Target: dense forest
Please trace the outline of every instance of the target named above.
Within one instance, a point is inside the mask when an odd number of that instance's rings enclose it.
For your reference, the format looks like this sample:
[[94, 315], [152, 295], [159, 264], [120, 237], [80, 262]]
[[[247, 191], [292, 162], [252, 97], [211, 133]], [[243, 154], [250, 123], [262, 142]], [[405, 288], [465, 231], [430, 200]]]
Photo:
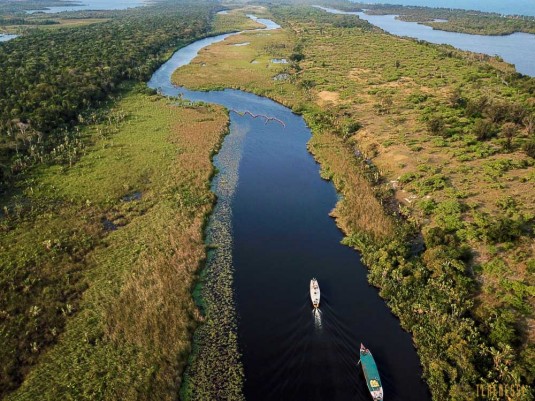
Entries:
[[19, 25], [52, 25], [59, 24], [59, 22], [51, 19], [42, 19], [36, 20], [21, 18], [17, 18], [14, 17], [10, 18], [0, 18], [0, 26]]
[[[38, 181], [27, 169], [32, 166], [54, 169], [54, 165], [73, 166], [95, 139], [104, 141], [126, 118], [123, 111], [110, 111], [120, 97], [130, 90], [133, 81], [145, 81], [173, 50], [207, 34], [211, 28], [210, 19], [218, 6], [211, 2], [174, 4], [164, 2], [144, 9], [110, 13], [110, 20], [96, 25], [33, 32], [0, 46], [0, 167], [2, 210], [0, 214], [0, 324], [0, 397], [19, 386], [29, 369], [47, 347], [55, 342], [62, 331], [69, 315], [64, 308], [74, 309], [87, 286], [78, 282], [85, 265], [84, 256], [96, 247], [107, 232], [100, 223], [99, 213], [104, 213], [111, 206], [92, 206], [90, 213], [66, 200], [54, 190], [47, 195], [33, 193]], [[51, 212], [55, 217], [59, 209], [64, 217], [46, 219], [46, 223], [34, 223]], [[40, 238], [51, 235], [56, 238], [43, 249]], [[135, 91], [143, 95], [146, 90], [144, 84]], [[117, 182], [117, 186], [124, 191], [125, 182]], [[19, 192], [25, 193], [23, 199], [16, 197]], [[33, 181], [29, 189], [27, 178]], [[28, 314], [28, 307], [36, 313]]]
[[180, 10], [170, 9], [164, 3], [143, 10], [115, 13], [116, 17], [106, 23], [78, 28], [36, 32], [1, 45], [0, 51], [0, 179], [3, 190], [9, 178], [32, 164], [46, 161], [51, 153], [70, 146], [75, 142], [68, 129], [75, 123], [84, 121], [85, 113], [105, 100], [109, 94], [115, 92], [119, 83], [125, 80], [145, 81], [171, 50], [206, 34], [208, 27], [208, 18], [215, 5], [199, 7], [189, 3], [182, 4]]

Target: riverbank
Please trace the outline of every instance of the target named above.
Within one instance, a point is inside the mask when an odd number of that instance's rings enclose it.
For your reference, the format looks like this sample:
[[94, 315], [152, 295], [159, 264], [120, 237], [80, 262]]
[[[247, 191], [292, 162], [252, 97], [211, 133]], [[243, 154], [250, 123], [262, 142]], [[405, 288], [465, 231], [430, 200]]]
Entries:
[[508, 15], [504, 15], [493, 13], [455, 9], [441, 8], [418, 7], [387, 5], [363, 5], [355, 4], [355, 6], [366, 8], [366, 13], [370, 15], [397, 15], [402, 21], [417, 22], [434, 28], [432, 29], [478, 35], [508, 35], [518, 32], [535, 34], [535, 17]]
[[512, 64], [518, 73], [524, 74], [533, 77], [535, 76], [535, 48], [534, 35], [526, 33], [514, 33], [507, 35], [496, 36], [470, 34], [440, 30], [415, 22], [411, 22], [396, 15], [387, 15], [359, 12], [343, 11], [339, 9], [316, 6], [330, 13], [337, 14], [354, 15], [391, 34], [400, 37], [406, 37], [441, 45], [451, 45], [457, 49], [482, 54], [486, 59], [494, 58]]
[[[206, 268], [205, 286], [201, 292], [205, 309], [205, 322], [195, 334], [195, 348], [182, 394], [187, 400], [224, 399], [293, 399], [297, 400], [352, 399], [359, 394], [366, 396], [367, 391], [353, 369], [357, 338], [383, 350], [383, 364], [398, 367], [402, 365], [407, 369], [390, 369], [385, 390], [405, 399], [414, 395], [421, 400], [428, 400], [428, 389], [421, 380], [421, 368], [409, 335], [402, 330], [374, 288], [369, 286], [357, 253], [340, 244], [343, 237], [329, 215], [338, 200], [332, 183], [321, 180], [318, 166], [305, 147], [311, 134], [301, 116], [267, 98], [236, 90], [192, 92], [169, 85], [172, 71], [177, 67], [187, 68], [197, 54], [205, 54], [211, 46], [225, 40], [224, 53], [248, 41], [234, 43], [232, 36], [222, 35], [193, 44], [177, 52], [152, 78], [149, 85], [167, 95], [219, 104], [231, 110], [230, 133], [216, 159], [216, 167], [222, 172], [216, 176], [214, 191], [219, 198], [207, 231], [214, 230], [213, 254]], [[307, 277], [317, 277], [329, 288], [324, 305], [325, 314], [312, 330], [301, 290], [308, 285]], [[246, 33], [261, 39], [261, 48], [280, 49], [284, 46], [272, 39], [282, 33], [271, 20], [259, 20], [271, 29]], [[270, 65], [280, 65], [279, 58], [258, 58], [255, 63], [244, 62], [246, 70], [252, 63], [261, 70]], [[240, 66], [234, 70], [241, 79], [246, 71]], [[375, 324], [369, 325], [369, 315], [374, 315]], [[324, 367], [321, 371], [313, 368], [318, 362]], [[220, 56], [210, 58], [217, 64]]]
[[[461, 3], [456, 0], [397, 0], [393, 3], [401, 5], [415, 7], [426, 7], [456, 9], [461, 9], [465, 11], [470, 11], [474, 10], [489, 13], [494, 13], [502, 15], [516, 15], [535, 16], [535, 11], [530, 0], [520, 0], [513, 3], [504, 3], [499, 0], [489, 0], [485, 2], [482, 2], [478, 0], [467, 0]], [[384, 4], [384, 0], [367, 0], [366, 4]]]
[[[519, 125], [511, 142], [505, 136], [476, 139], [477, 117], [465, 118], [466, 110], [454, 103], [454, 94], [470, 103], [482, 98], [481, 83], [492, 90], [494, 99], [510, 108], [508, 93], [514, 88], [516, 100], [529, 110], [529, 79], [510, 80], [506, 86], [496, 75], [507, 74], [508, 67], [491, 60], [494, 64], [448, 47], [427, 45], [385, 35], [369, 25], [349, 17], [326, 15], [308, 8], [276, 7], [271, 10], [285, 29], [266, 37], [248, 33], [210, 47], [189, 66], [183, 68], [174, 75], [175, 82], [196, 89], [236, 88], [267, 96], [303, 114], [314, 135], [308, 147], [322, 165], [324, 177], [332, 179], [343, 197], [334, 212], [338, 223], [347, 235], [346, 243], [359, 249], [370, 269], [370, 282], [381, 289], [381, 294], [407, 330], [411, 332], [424, 368], [424, 374], [435, 399], [473, 399], [477, 385], [486, 382], [512, 385], [530, 382], [530, 356], [532, 352], [529, 327], [529, 303], [531, 254], [528, 228], [532, 217], [532, 180], [529, 168], [533, 163], [521, 149], [529, 140], [528, 128]], [[513, 237], [492, 234], [487, 223], [505, 213], [504, 225], [518, 227]], [[434, 117], [445, 118], [443, 131], [432, 131]], [[289, 65], [269, 64], [271, 58], [285, 58], [292, 61]], [[481, 117], [488, 118], [491, 109], [482, 108]], [[505, 163], [508, 167], [499, 173], [494, 171]], [[514, 205], [507, 201], [507, 194], [515, 198]], [[248, 46], [230, 46], [248, 41]], [[489, 180], [479, 180], [482, 175], [489, 175]]]
[[[31, 183], [22, 196], [25, 206], [15, 215], [3, 219], [4, 233], [1, 238], [3, 283], [12, 282], [26, 283], [18, 292], [7, 292], [8, 302], [2, 316], [7, 331], [1, 348], [3, 353], [14, 350], [16, 357], [9, 362], [5, 354], [2, 379], [7, 371], [19, 372], [25, 379], [20, 388], [4, 399], [11, 400], [55, 399], [100, 400], [134, 400], [142, 394], [161, 400], [176, 399], [184, 367], [190, 352], [193, 330], [202, 319], [191, 297], [191, 292], [205, 254], [202, 230], [215, 198], [209, 189], [209, 181], [214, 171], [211, 160], [227, 130], [227, 113], [219, 107], [191, 105], [149, 94], [140, 86], [124, 93], [97, 125], [84, 126], [84, 137], [92, 143], [73, 167], [43, 166], [30, 179]], [[26, 311], [19, 327], [12, 320], [17, 309]], [[14, 378], [11, 383], [3, 381], [4, 391], [17, 385]], [[34, 334], [18, 338], [28, 330]]]

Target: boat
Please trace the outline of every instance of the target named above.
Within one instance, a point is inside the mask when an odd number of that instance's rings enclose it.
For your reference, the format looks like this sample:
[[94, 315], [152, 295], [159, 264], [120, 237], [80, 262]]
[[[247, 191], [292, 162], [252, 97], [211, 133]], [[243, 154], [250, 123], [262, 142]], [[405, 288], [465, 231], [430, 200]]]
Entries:
[[310, 282], [310, 295], [312, 303], [315, 309], [319, 308], [320, 300], [320, 290], [318, 282], [316, 278], [313, 278]]
[[383, 390], [378, 370], [375, 361], [371, 352], [361, 343], [360, 352], [360, 361], [369, 391], [374, 401], [383, 401]]

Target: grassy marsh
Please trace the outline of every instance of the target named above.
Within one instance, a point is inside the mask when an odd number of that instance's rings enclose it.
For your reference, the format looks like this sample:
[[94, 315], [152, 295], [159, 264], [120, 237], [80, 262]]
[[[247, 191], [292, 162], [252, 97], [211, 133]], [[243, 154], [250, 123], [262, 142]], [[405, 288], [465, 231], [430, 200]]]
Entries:
[[[138, 399], [139, 394], [148, 394], [157, 399], [175, 399], [190, 350], [193, 330], [201, 319], [191, 297], [194, 281], [205, 255], [202, 227], [215, 199], [209, 188], [209, 180], [213, 172], [211, 156], [218, 148], [227, 126], [227, 114], [219, 107], [180, 105], [161, 98], [133, 91], [125, 95], [110, 112], [123, 114], [125, 120], [110, 127], [90, 126], [85, 128], [93, 143], [79, 162], [70, 167], [42, 167], [32, 179], [34, 184], [24, 194], [26, 201], [32, 204], [39, 202], [39, 209], [18, 218], [20, 223], [8, 228], [2, 238], [2, 262], [11, 264], [2, 267], [3, 301], [3, 350], [16, 350], [16, 354], [3, 354], [3, 377], [12, 379], [14, 388], [17, 376], [4, 376], [12, 371], [25, 376], [22, 386], [6, 398], [10, 400], [57, 399]], [[19, 276], [17, 282], [27, 283], [24, 287], [8, 288], [12, 278], [4, 276], [10, 272]]]

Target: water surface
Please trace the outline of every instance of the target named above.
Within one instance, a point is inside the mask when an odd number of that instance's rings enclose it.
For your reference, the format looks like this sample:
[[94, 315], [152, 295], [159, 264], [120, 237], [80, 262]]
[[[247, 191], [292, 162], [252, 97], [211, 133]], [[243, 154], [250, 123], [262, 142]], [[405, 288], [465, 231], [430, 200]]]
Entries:
[[0, 42], [6, 42], [15, 38], [19, 36], [18, 35], [6, 34], [0, 34]]
[[392, 34], [399, 36], [405, 36], [422, 40], [437, 44], [448, 44], [460, 49], [494, 56], [498, 55], [508, 62], [515, 65], [517, 71], [530, 76], [535, 76], [535, 35], [524, 33], [515, 33], [510, 35], [500, 36], [478, 35], [467, 34], [437, 30], [425, 25], [414, 22], [408, 22], [396, 19], [396, 15], [369, 15], [362, 12], [346, 12], [326, 7], [318, 7], [328, 12], [338, 14], [356, 15], [376, 26]]
[[[220, 171], [214, 188], [218, 197], [231, 207], [226, 216], [217, 214], [218, 218], [229, 218], [232, 238], [231, 261], [234, 273], [234, 291], [238, 317], [238, 338], [245, 374], [245, 395], [247, 400], [337, 401], [370, 400], [358, 361], [358, 352], [361, 341], [371, 349], [379, 366], [387, 400], [425, 401], [430, 399], [426, 385], [421, 379], [422, 371], [410, 335], [404, 332], [375, 289], [369, 286], [366, 277], [367, 271], [357, 252], [340, 244], [343, 236], [329, 215], [338, 198], [332, 183], [320, 179], [319, 167], [305, 147], [312, 134], [302, 118], [287, 108], [266, 98], [235, 90], [196, 92], [173, 86], [169, 78], [175, 69], [189, 63], [202, 48], [227, 38], [230, 34], [200, 40], [178, 51], [151, 78], [149, 85], [166, 95], [219, 104], [230, 109], [230, 131], [215, 162]], [[321, 313], [313, 314], [308, 292], [311, 277], [317, 277], [322, 291]], [[245, 112], [272, 117], [284, 122], [265, 122], [264, 118], [237, 114]], [[257, 19], [270, 30], [279, 26], [268, 20]], [[223, 194], [219, 192], [220, 184], [227, 184]]]
[[493, 12], [501, 14], [516, 15], [522, 15], [535, 16], [535, 2], [532, 0], [516, 0], [512, 1], [496, 0], [363, 0], [355, 2], [370, 4], [382, 4], [386, 3], [390, 4], [416, 6], [439, 8], [450, 8], [470, 10], [475, 10], [487, 12]]
[[26, 11], [29, 13], [43, 12], [44, 13], [55, 13], [71, 11], [103, 10], [121, 10], [129, 8], [139, 7], [148, 4], [150, 0], [81, 0], [77, 1], [80, 5], [58, 6], [47, 7], [43, 9]]

